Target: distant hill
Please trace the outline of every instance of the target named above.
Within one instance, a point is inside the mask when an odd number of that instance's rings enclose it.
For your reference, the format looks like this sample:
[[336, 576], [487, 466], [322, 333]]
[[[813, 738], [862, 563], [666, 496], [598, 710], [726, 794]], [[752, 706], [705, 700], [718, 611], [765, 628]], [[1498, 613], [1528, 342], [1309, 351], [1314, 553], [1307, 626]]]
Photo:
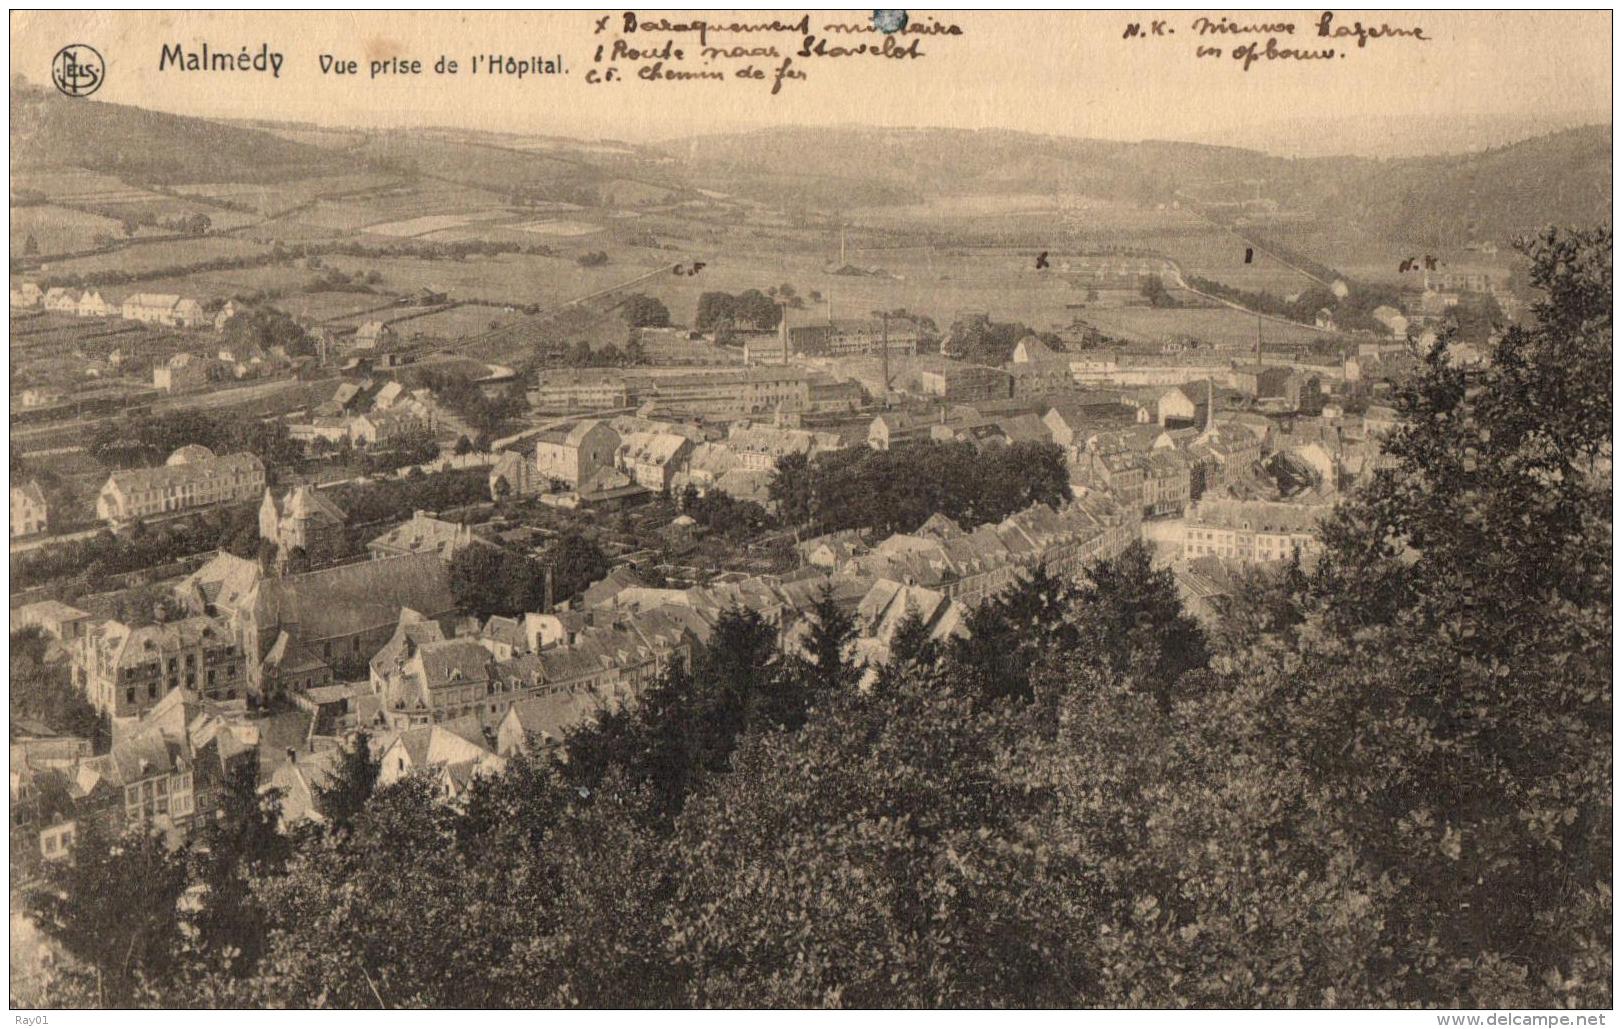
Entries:
[[44, 166], [75, 166], [110, 174], [131, 182], [169, 185], [202, 182], [275, 182], [347, 170], [352, 167], [328, 150], [280, 138], [265, 132], [198, 119], [91, 100], [66, 98], [36, 87], [21, 87], [14, 81], [10, 99], [12, 168], [19, 170]]
[[1550, 223], [1585, 225], [1611, 222], [1610, 126], [1586, 126], [1479, 152], [1390, 160], [1357, 157], [1283, 158], [1241, 148], [1169, 141], [1117, 142], [1045, 136], [1002, 130], [819, 128], [788, 127], [703, 137], [666, 144], [666, 150], [692, 180], [776, 199], [832, 208], [918, 201], [942, 195], [1011, 192], [1072, 192], [1132, 203], [1166, 202], [1180, 193], [1201, 198], [1242, 198], [1257, 192], [1286, 208], [1353, 224], [1387, 238], [1454, 244], [1476, 239], [1500, 239]]
[[1311, 117], [1270, 121], [1258, 118], [1212, 128], [1209, 135], [1190, 136], [1191, 141], [1217, 142], [1288, 158], [1305, 158], [1354, 155], [1369, 158], [1407, 158], [1468, 153], [1510, 145], [1534, 137], [1571, 128], [1610, 124], [1610, 112], [1605, 109], [1579, 111], [1549, 111], [1531, 115], [1455, 114], [1443, 115], [1415, 115], [1401, 112], [1337, 115], [1326, 112]]
[[1344, 183], [1336, 194], [1325, 198], [1321, 209], [1326, 215], [1365, 220], [1366, 226], [1381, 235], [1427, 244], [1444, 245], [1473, 239], [1499, 240], [1549, 224], [1588, 226], [1612, 223], [1612, 128], [1588, 125], [1476, 153], [1380, 162]]

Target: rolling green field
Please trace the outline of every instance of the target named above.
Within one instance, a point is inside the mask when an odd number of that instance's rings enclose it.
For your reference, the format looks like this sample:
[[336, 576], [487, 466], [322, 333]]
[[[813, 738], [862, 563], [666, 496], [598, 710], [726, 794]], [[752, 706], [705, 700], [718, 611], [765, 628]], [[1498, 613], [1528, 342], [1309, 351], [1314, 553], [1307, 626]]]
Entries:
[[49, 263], [41, 272], [48, 275], [89, 274], [107, 271], [119, 271], [139, 274], [165, 268], [183, 266], [223, 258], [253, 257], [268, 253], [270, 248], [254, 242], [227, 237], [207, 236], [180, 240], [165, 241], [126, 247], [113, 252]]
[[394, 323], [395, 330], [409, 337], [417, 335], [452, 340], [493, 330], [516, 320], [518, 315], [502, 308], [480, 305], [470, 305], [446, 310]]
[[488, 257], [472, 256], [462, 261], [403, 258], [363, 258], [335, 255], [326, 259], [327, 266], [349, 272], [377, 271], [383, 278], [382, 288], [401, 294], [425, 287], [458, 300], [486, 300], [501, 304], [554, 306], [648, 272], [665, 262], [658, 252], [623, 248], [609, 251], [612, 259], [607, 266], [582, 268], [573, 258], [518, 254], [502, 254]]
[[[1229, 308], [1167, 308], [1131, 307], [1114, 309], [1090, 308], [1080, 313], [1083, 319], [1109, 334], [1132, 340], [1155, 342], [1183, 335], [1191, 336], [1221, 348], [1246, 349], [1254, 346], [1257, 334], [1257, 318]], [[1268, 320], [1262, 320], [1261, 335], [1264, 343], [1305, 343], [1324, 338], [1325, 334]]]
[[[119, 241], [126, 238], [118, 220], [72, 209], [49, 205], [10, 208], [10, 230], [14, 248], [20, 254], [28, 237], [33, 235], [41, 255], [68, 253], [91, 249], [99, 245], [96, 236], [109, 236]], [[142, 226], [136, 236], [154, 234], [162, 231]]]

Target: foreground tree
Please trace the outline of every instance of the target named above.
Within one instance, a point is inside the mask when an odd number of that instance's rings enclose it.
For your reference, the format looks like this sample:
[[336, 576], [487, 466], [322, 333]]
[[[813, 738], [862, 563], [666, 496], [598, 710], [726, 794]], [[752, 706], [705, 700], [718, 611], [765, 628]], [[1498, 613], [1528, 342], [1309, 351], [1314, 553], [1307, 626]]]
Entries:
[[1385, 445], [1395, 463], [1336, 513], [1314, 589], [1324, 612], [1312, 653], [1317, 667], [1354, 670], [1362, 688], [1331, 698], [1313, 689], [1283, 712], [1316, 779], [1342, 797], [1372, 863], [1407, 885], [1392, 915], [1406, 960], [1423, 961], [1419, 941], [1436, 940], [1438, 977], [1415, 987], [1418, 1003], [1463, 998], [1503, 1005], [1502, 995], [1535, 997], [1540, 1006], [1609, 1004], [1611, 781], [1611, 394], [1606, 375], [1612, 353], [1610, 232], [1550, 233], [1524, 243], [1534, 285], [1545, 293], [1528, 323], [1507, 330], [1480, 371], [1451, 366], [1442, 340], [1397, 400], [1406, 422]]
[[160, 983], [174, 970], [182, 944], [177, 904], [188, 883], [183, 858], [170, 850], [160, 835], [133, 831], [117, 837], [107, 835], [94, 820], [84, 820], [68, 859], [46, 864], [42, 881], [27, 889], [24, 902], [28, 914], [47, 938], [59, 945], [84, 968], [81, 981], [68, 989], [94, 996], [98, 1005], [108, 1007], [126, 1006], [141, 999], [144, 984]]

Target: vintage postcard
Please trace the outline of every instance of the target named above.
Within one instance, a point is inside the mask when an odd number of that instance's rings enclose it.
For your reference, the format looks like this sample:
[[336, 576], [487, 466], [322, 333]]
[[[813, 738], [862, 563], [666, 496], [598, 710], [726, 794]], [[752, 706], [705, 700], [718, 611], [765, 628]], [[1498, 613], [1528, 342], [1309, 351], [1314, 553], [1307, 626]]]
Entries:
[[1613, 1002], [1612, 418], [1612, 16], [1608, 11], [783, 11], [14, 11], [9, 15], [10, 990], [17, 1025], [217, 1009], [1105, 1009], [1141, 1023], [1218, 1021], [1234, 1008], [1283, 1025], [1308, 1008], [1354, 1022], [1399, 1009], [1439, 1025], [1603, 1025]]

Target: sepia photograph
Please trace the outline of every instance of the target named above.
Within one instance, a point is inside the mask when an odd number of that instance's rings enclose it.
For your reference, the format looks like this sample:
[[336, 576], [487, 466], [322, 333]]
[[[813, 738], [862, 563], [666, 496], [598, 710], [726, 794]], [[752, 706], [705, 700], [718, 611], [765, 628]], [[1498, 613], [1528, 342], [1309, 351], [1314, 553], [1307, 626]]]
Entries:
[[1605, 1026], [1613, 1007], [1613, 13], [1505, 11], [15, 11], [9, 12], [9, 998], [15, 1025], [218, 1022], [213, 1010], [376, 1011], [554, 1011], [1089, 1009], [1134, 1024]]

